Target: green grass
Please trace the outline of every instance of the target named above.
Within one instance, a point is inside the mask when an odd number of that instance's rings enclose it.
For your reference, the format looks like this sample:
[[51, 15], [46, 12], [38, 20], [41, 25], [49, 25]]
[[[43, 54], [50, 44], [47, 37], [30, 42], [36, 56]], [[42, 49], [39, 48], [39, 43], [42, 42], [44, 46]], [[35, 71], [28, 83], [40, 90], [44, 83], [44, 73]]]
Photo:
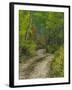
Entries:
[[55, 55], [53, 60], [51, 64], [50, 77], [64, 77], [64, 48], [62, 46], [60, 49], [55, 52]]

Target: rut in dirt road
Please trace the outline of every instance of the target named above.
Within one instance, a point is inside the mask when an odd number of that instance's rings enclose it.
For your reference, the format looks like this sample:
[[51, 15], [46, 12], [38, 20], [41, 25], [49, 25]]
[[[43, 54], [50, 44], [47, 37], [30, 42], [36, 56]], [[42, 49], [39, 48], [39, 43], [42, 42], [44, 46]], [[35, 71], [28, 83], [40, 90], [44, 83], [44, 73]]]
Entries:
[[19, 79], [26, 79], [39, 78], [44, 78], [49, 77], [49, 73], [51, 61], [53, 60], [53, 55], [49, 55], [39, 58], [37, 58], [29, 60], [30, 61], [23, 64], [20, 64], [19, 69]]

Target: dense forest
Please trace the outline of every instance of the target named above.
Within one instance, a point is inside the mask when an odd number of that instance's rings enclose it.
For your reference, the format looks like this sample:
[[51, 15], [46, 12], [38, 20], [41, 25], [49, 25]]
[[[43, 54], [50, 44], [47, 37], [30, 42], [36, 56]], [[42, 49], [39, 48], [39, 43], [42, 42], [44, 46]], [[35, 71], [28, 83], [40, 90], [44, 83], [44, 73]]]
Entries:
[[54, 56], [54, 57], [50, 67], [51, 67], [50, 73], [50, 77], [60, 77], [64, 76], [64, 13], [62, 12], [53, 12], [37, 11], [31, 11], [19, 10], [19, 59], [20, 57], [19, 62], [22, 63], [32, 57], [36, 56], [36, 52], [40, 49], [45, 49], [47, 54], [48, 53], [55, 55]]

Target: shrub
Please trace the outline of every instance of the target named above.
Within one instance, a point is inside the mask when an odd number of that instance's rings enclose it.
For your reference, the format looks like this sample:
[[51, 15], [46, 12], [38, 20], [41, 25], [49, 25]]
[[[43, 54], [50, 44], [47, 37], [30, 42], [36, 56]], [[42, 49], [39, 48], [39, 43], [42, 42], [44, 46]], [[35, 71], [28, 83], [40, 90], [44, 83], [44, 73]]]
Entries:
[[51, 64], [50, 77], [63, 77], [64, 75], [64, 48], [62, 46], [60, 49], [56, 51], [54, 58]]
[[54, 53], [56, 51], [58, 51], [56, 50], [60, 47], [57, 45], [49, 45], [46, 47], [46, 51], [49, 53]]
[[36, 44], [34, 41], [27, 40], [22, 43], [24, 43], [22, 47], [20, 48], [22, 48], [22, 52], [21, 53], [27, 56], [34, 56], [35, 54], [37, 45]]

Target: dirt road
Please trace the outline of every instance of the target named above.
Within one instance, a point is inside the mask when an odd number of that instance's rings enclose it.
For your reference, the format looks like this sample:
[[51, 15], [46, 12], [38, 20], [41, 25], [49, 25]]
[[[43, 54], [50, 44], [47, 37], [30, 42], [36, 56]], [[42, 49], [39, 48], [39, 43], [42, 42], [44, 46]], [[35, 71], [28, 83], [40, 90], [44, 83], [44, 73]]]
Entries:
[[49, 73], [51, 61], [53, 60], [53, 55], [49, 54], [47, 55], [37, 56], [32, 58], [29, 60], [27, 60], [27, 62], [21, 64], [20, 62], [19, 69], [19, 79], [26, 79], [39, 78], [44, 78], [49, 77]]

